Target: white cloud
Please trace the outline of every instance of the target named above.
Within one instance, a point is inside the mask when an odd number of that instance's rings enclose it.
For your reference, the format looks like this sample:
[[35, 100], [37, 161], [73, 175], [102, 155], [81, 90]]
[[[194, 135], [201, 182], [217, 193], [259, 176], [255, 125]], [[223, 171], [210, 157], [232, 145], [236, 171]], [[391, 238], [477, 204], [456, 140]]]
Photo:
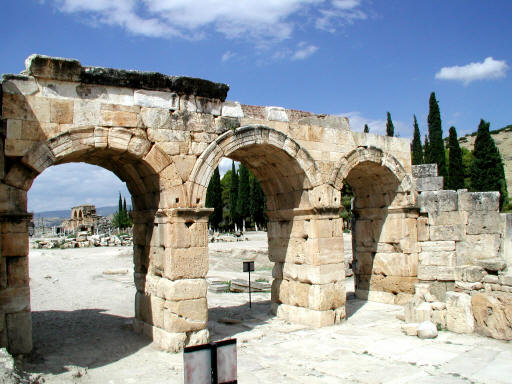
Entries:
[[221, 60], [222, 62], [226, 62], [232, 59], [236, 56], [236, 53], [235, 53], [231, 51], [227, 51], [222, 55]]
[[195, 39], [203, 38], [214, 32], [222, 34], [227, 38], [241, 38], [254, 42], [257, 46], [285, 40], [291, 37], [297, 25], [303, 25], [313, 22], [319, 29], [333, 29], [335, 25], [353, 22], [354, 20], [367, 18], [358, 0], [240, 0], [236, 1], [226, 0], [103, 0], [52, 0], [59, 11], [78, 15], [84, 19], [96, 24], [104, 24], [121, 27], [134, 34], [152, 37], [161, 37], [165, 38], [176, 37]]
[[292, 56], [292, 60], [303, 60], [314, 54], [318, 49], [319, 48], [313, 45], [310, 45], [305, 42], [300, 42], [298, 45], [297, 49]]
[[[386, 119], [374, 119], [363, 116], [361, 112], [355, 111], [351, 111], [353, 112], [341, 113], [339, 115], [349, 118], [349, 123], [352, 131], [363, 132], [364, 126], [367, 123], [371, 134], [386, 135]], [[395, 130], [395, 136], [405, 138], [411, 138], [413, 129], [412, 124], [412, 119], [410, 124], [402, 123], [404, 122], [398, 120], [392, 119]]]
[[506, 76], [506, 72], [509, 67], [505, 61], [495, 60], [491, 57], [487, 57], [483, 62], [476, 62], [461, 66], [443, 67], [435, 76], [436, 79], [445, 80], [451, 80], [460, 81], [467, 85], [473, 81], [479, 80], [496, 79], [501, 78]]
[[28, 205], [29, 211], [41, 212], [43, 211], [67, 209], [82, 204], [93, 204], [99, 207], [117, 205], [119, 191], [127, 200], [130, 205], [130, 195], [125, 184], [111, 172], [100, 167], [82, 163], [70, 163], [50, 167], [37, 177], [28, 193]]

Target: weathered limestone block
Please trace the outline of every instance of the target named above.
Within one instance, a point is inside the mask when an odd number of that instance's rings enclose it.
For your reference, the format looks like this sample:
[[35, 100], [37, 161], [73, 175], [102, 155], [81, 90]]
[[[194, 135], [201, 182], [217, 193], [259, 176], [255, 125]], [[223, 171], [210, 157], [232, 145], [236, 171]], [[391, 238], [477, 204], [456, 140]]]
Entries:
[[414, 294], [414, 285], [418, 281], [416, 277], [391, 276], [375, 275], [361, 275], [357, 277], [357, 283], [356, 287], [358, 290], [369, 291], [381, 291], [395, 294], [402, 293]]
[[489, 337], [504, 340], [512, 340], [512, 294], [493, 292], [491, 293], [478, 293], [472, 296], [471, 302], [476, 324], [476, 332]]
[[2, 247], [2, 257], [19, 256], [27, 256], [29, 251], [28, 237], [28, 233], [2, 233], [1, 236], [0, 243]]
[[477, 211], [469, 214], [466, 230], [467, 234], [474, 234], [474, 235], [490, 233], [501, 233], [501, 217], [499, 212], [487, 212]]
[[449, 251], [455, 251], [456, 247], [455, 245], [455, 241], [448, 240], [446, 241], [424, 241], [420, 243], [421, 249], [424, 252], [428, 252]]
[[466, 212], [458, 211], [448, 211], [446, 212], [429, 212], [428, 217], [428, 224], [432, 226], [457, 225], [461, 225], [466, 224], [468, 215]]
[[457, 280], [460, 280], [466, 282], [482, 282], [486, 274], [483, 267], [477, 266], [463, 265], [465, 266], [457, 266], [456, 271], [457, 276]]
[[455, 251], [422, 251], [419, 255], [419, 261], [422, 266], [437, 266], [456, 267], [456, 258]]
[[27, 311], [14, 313], [8, 313], [6, 316], [6, 326], [8, 338], [8, 345], [10, 353], [15, 354], [27, 354], [31, 352], [32, 348], [32, 318], [30, 310]]
[[0, 292], [0, 307], [4, 313], [13, 313], [26, 311], [30, 311], [30, 297], [29, 288], [26, 286], [22, 287], [10, 288], [2, 289]]
[[433, 163], [433, 164], [412, 165], [412, 174], [414, 178], [436, 177], [438, 174], [437, 164]]
[[283, 268], [283, 278], [289, 280], [296, 280], [302, 282], [313, 284], [327, 284], [333, 282], [337, 282], [344, 281], [345, 276], [344, 271], [345, 273], [344, 263], [320, 265], [319, 266], [305, 265], [301, 265], [289, 263], [284, 263]]
[[16, 77], [9, 78], [3, 77], [2, 88], [3, 93], [15, 94], [26, 95], [31, 95], [36, 93], [40, 90], [36, 81], [33, 77], [24, 76], [20, 75], [16, 75]]
[[432, 339], [438, 336], [438, 331], [436, 326], [433, 322], [429, 321], [424, 321], [419, 324], [417, 330], [417, 336], [421, 339]]
[[421, 280], [432, 281], [436, 280], [445, 281], [454, 281], [456, 277], [455, 267], [446, 266], [424, 265], [420, 264], [418, 267], [418, 279]]
[[203, 113], [212, 115], [217, 116], [221, 115], [221, 111], [222, 105], [221, 101], [218, 99], [214, 99], [202, 97], [197, 96], [195, 99], [196, 103], [196, 111], [199, 113]]
[[501, 238], [500, 234], [481, 234], [479, 235], [467, 235], [464, 237], [464, 241], [457, 242], [456, 245], [457, 265], [469, 265], [474, 264], [476, 260], [483, 258], [494, 258], [500, 256]]
[[286, 321], [305, 325], [316, 328], [333, 325], [336, 319], [336, 314], [334, 310], [321, 311], [284, 304], [280, 304], [272, 303], [272, 309], [276, 316]]
[[242, 109], [240, 103], [235, 101], [226, 101], [222, 104], [222, 108], [221, 115], [224, 117], [243, 118], [244, 114]]
[[441, 309], [439, 310], [434, 310], [432, 313], [431, 318], [432, 322], [438, 326], [442, 329], [446, 329], [447, 325], [446, 320], [447, 309]]
[[198, 299], [206, 297], [207, 286], [206, 280], [202, 279], [184, 279], [172, 281], [162, 277], [158, 282], [156, 295], [165, 299], [174, 301]]
[[464, 211], [491, 211], [498, 212], [499, 208], [499, 192], [468, 192], [462, 191], [458, 192], [459, 198], [460, 209]]
[[74, 101], [70, 100], [50, 100], [50, 122], [60, 124], [72, 124], [74, 116]]
[[442, 190], [443, 186], [443, 182], [444, 178], [442, 177], [424, 177], [420, 178], [416, 178], [415, 181], [416, 189], [418, 192], [431, 191], [435, 191]]
[[[376, 253], [373, 259], [373, 264], [372, 273], [377, 275], [381, 274], [385, 276], [396, 276], [413, 277], [417, 276], [418, 258], [418, 254], [389, 253]], [[359, 267], [359, 259], [357, 264]]]
[[179, 105], [179, 98], [176, 93], [168, 92], [155, 91], [145, 90], [136, 90], [134, 93], [134, 104], [144, 107], [160, 108], [170, 110], [174, 110], [178, 109]]
[[7, 275], [7, 287], [24, 287], [28, 286], [29, 282], [29, 273], [28, 256], [22, 256], [20, 257], [9, 257], [5, 258], [6, 269]]
[[285, 109], [281, 107], [265, 107], [266, 117], [267, 120], [272, 121], [277, 121], [288, 122], [289, 120]]
[[25, 61], [25, 72], [29, 75], [36, 77], [67, 81], [79, 81], [82, 68], [80, 62], [74, 59], [57, 58], [36, 54], [31, 54]]
[[171, 248], [165, 250], [166, 254], [165, 259], [166, 264], [165, 267], [164, 276], [170, 280], [187, 279], [204, 278], [208, 271], [208, 251], [207, 247], [191, 247], [187, 248], [175, 249]]
[[428, 241], [430, 240], [430, 236], [428, 222], [428, 218], [426, 217], [419, 217], [417, 220], [417, 237], [419, 242]]
[[501, 258], [499, 257], [495, 257], [497, 258], [484, 258], [476, 260], [475, 263], [483, 268], [488, 271], [495, 272], [501, 271], [505, 269], [506, 265], [505, 261]]
[[92, 126], [97, 125], [100, 121], [100, 117], [101, 103], [96, 101], [86, 100], [75, 100], [74, 105], [73, 122], [74, 126]]
[[346, 298], [344, 283], [339, 282], [319, 285], [304, 283], [292, 280], [286, 280], [274, 279], [272, 286], [272, 301], [321, 311], [339, 308], [345, 304]]
[[469, 292], [483, 289], [484, 287], [482, 283], [480, 282], [472, 282], [456, 281], [455, 284], [455, 291], [465, 291]]
[[420, 208], [420, 212], [439, 212], [456, 211], [458, 208], [457, 196], [457, 192], [453, 191], [445, 190], [440, 191], [426, 191], [421, 193], [418, 197], [418, 203]]
[[459, 241], [464, 238], [464, 225], [437, 225], [435, 226], [430, 226], [429, 231], [430, 229], [430, 240], [435, 241], [447, 241], [452, 240]]
[[474, 330], [474, 319], [471, 304], [471, 298], [468, 294], [455, 292], [447, 292], [446, 295], [447, 317], [447, 330], [457, 333], [472, 333]]

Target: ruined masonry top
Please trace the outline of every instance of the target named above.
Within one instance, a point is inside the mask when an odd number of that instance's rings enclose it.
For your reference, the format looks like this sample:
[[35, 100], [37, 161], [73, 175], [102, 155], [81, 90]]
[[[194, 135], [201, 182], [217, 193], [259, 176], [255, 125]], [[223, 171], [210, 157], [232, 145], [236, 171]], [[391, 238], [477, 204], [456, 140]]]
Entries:
[[169, 76], [160, 73], [87, 66], [82, 66], [79, 60], [63, 58], [51, 57], [43, 55], [33, 54], [26, 59], [25, 64], [26, 70], [21, 74], [42, 78], [66, 81], [74, 81], [89, 84], [124, 87], [139, 89], [166, 91], [174, 92], [180, 95], [191, 95], [225, 100], [229, 89], [228, 85], [221, 83], [217, 83], [202, 79], [182, 76]]

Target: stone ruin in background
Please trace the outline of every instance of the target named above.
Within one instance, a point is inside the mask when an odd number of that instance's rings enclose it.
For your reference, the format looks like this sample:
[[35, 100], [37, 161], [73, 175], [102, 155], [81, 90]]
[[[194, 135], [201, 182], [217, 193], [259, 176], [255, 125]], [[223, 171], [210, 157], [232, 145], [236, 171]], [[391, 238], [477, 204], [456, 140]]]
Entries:
[[226, 100], [228, 86], [194, 78], [84, 66], [75, 60], [35, 55], [28, 57], [23, 74], [2, 76], [0, 147], [0, 347], [7, 346], [12, 353], [27, 353], [32, 349], [27, 230], [31, 216], [27, 211], [27, 192], [36, 176], [52, 165], [82, 161], [109, 169], [126, 183], [132, 198], [134, 231], [135, 329], [153, 339], [163, 349], [173, 351], [208, 340], [208, 304], [206, 299], [208, 262], [207, 222], [211, 209], [204, 208], [206, 189], [214, 170], [223, 156], [244, 163], [261, 182], [267, 201], [269, 259], [274, 263], [271, 299], [273, 313], [285, 320], [317, 327], [339, 324], [345, 317], [345, 278], [341, 193], [344, 183], [351, 185], [355, 198], [353, 211], [357, 217], [353, 233], [354, 270], [357, 298], [406, 305], [407, 322], [429, 319], [455, 332], [480, 332], [496, 337], [510, 338], [510, 306], [509, 293], [512, 282], [506, 265], [510, 262], [510, 221], [498, 212], [498, 194], [439, 190], [443, 183], [428, 166], [412, 169], [409, 140], [351, 131], [346, 118], [281, 108], [252, 106]]

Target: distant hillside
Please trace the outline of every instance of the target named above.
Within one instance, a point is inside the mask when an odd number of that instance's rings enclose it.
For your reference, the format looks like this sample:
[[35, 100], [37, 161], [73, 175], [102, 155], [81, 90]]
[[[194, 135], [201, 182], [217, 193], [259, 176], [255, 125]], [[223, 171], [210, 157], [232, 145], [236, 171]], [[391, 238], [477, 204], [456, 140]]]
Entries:
[[[509, 193], [509, 197], [512, 193], [512, 125], [507, 125], [507, 126], [490, 132], [501, 154], [504, 163], [506, 182], [507, 180], [507, 189]], [[459, 140], [460, 145], [470, 150], [474, 150], [474, 144], [476, 137], [476, 132], [460, 137]]]
[[[38, 212], [34, 212], [34, 218], [41, 218], [39, 217], [48, 218], [59, 218], [66, 219], [70, 217], [71, 209], [66, 210], [60, 210], [50, 211]], [[107, 216], [113, 214], [118, 210], [118, 206], [108, 206], [104, 207], [96, 207], [97, 214], [101, 216]], [[130, 210], [132, 206], [127, 206], [128, 210]]]

